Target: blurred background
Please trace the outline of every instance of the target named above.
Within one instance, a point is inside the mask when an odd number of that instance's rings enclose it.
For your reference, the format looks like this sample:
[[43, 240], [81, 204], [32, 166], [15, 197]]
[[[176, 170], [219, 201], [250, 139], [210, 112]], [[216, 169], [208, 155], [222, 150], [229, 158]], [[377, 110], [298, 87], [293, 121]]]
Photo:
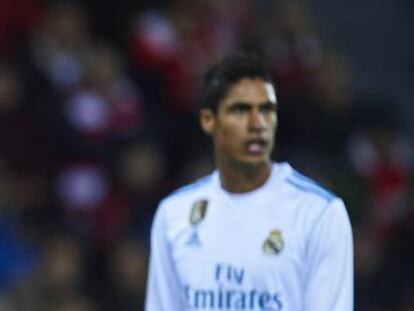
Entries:
[[280, 120], [274, 159], [288, 161], [296, 168], [345, 198], [354, 229], [356, 274], [356, 311], [414, 311], [414, 194], [412, 181], [414, 130], [414, 2], [409, 0], [332, 0], [296, 1], [176, 0], [74, 1], [0, 0], [0, 310], [65, 310], [78, 311], [101, 310], [143, 310], [150, 224], [159, 199], [179, 186], [211, 171], [213, 167], [209, 142], [197, 125], [197, 99], [201, 74], [222, 56], [239, 49], [258, 51], [266, 57], [277, 84]]

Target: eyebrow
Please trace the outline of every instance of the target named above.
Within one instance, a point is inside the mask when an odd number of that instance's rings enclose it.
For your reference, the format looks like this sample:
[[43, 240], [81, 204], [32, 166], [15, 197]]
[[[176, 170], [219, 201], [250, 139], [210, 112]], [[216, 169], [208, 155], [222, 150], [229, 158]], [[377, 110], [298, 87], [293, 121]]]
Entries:
[[273, 102], [271, 100], [264, 102], [258, 105], [263, 106], [265, 105], [268, 106], [266, 105], [275, 106], [277, 107], [277, 102]]
[[[238, 101], [236, 101], [228, 104], [228, 108], [230, 108], [234, 106], [249, 106], [254, 105], [250, 102]], [[258, 104], [258, 106], [277, 106], [277, 102], [275, 103], [269, 100]]]

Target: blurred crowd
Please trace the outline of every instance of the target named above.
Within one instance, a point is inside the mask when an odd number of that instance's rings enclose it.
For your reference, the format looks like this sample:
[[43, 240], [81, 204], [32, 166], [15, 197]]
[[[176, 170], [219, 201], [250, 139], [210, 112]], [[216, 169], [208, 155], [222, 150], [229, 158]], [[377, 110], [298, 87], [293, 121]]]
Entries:
[[211, 171], [213, 166], [209, 141], [199, 130], [197, 99], [202, 73], [223, 55], [242, 49], [261, 53], [269, 64], [277, 86], [279, 105], [279, 127], [274, 159], [288, 162], [344, 198], [353, 224], [355, 243], [356, 311], [414, 311], [413, 291], [414, 287], [414, 202], [412, 194], [413, 150], [394, 103], [382, 98], [367, 98], [353, 91], [352, 61], [323, 39], [323, 34], [316, 28], [309, 10], [299, 1], [244, 1], [228, 0], [122, 1], [118, 3], [95, 1], [4, 0], [0, 2], [0, 310], [52, 310], [56, 311], [123, 310], [143, 310], [150, 226], [153, 214], [160, 198], [179, 186]]

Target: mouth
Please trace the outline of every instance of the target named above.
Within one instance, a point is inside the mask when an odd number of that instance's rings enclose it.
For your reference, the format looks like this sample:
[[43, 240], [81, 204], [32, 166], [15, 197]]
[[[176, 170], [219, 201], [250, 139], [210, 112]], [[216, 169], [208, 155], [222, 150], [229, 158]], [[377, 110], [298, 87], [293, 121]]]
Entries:
[[268, 141], [262, 138], [255, 138], [257, 139], [252, 139], [248, 140], [245, 144], [246, 150], [249, 154], [257, 155], [261, 155], [262, 154], [267, 150], [268, 142]]

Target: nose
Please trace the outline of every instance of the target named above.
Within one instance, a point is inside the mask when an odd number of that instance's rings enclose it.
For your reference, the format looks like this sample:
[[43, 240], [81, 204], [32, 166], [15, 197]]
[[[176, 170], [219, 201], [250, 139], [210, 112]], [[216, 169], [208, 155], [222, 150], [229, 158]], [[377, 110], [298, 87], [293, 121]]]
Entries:
[[257, 110], [256, 109], [252, 109], [250, 112], [249, 117], [249, 129], [252, 130], [263, 130], [265, 127], [265, 120], [263, 114], [262, 114]]

